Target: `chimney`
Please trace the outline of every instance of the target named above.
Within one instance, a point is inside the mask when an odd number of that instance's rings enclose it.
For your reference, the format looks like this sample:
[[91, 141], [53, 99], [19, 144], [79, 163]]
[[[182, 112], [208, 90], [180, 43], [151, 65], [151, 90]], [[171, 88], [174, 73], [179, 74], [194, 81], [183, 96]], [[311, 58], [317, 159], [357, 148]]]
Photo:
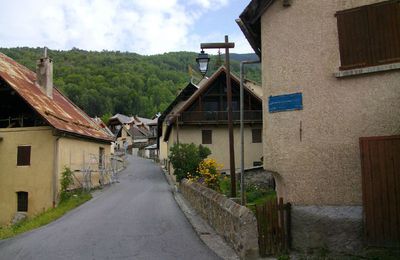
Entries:
[[44, 57], [40, 58], [37, 63], [36, 73], [37, 75], [37, 84], [39, 85], [41, 89], [48, 97], [52, 98], [53, 96], [53, 65], [52, 60], [48, 57], [47, 52], [47, 47], [45, 47], [44, 50]]

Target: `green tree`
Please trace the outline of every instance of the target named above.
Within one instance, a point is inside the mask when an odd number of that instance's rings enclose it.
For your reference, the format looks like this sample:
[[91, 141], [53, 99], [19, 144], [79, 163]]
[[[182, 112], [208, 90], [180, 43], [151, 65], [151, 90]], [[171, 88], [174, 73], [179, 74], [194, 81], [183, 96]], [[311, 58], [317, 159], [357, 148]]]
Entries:
[[194, 143], [188, 144], [180, 143], [182, 144], [175, 144], [171, 147], [170, 152], [169, 159], [173, 166], [177, 181], [180, 182], [184, 178], [188, 177], [188, 175], [196, 175], [196, 171], [201, 161], [211, 154], [210, 149], [201, 145], [197, 146]]

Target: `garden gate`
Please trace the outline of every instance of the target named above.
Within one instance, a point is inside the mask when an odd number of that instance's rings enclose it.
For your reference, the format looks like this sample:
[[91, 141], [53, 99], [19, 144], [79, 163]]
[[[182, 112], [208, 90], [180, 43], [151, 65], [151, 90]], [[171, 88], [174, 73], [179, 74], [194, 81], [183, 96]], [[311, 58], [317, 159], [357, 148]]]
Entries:
[[283, 204], [283, 198], [280, 198], [279, 201], [276, 199], [271, 200], [261, 205], [256, 205], [256, 215], [258, 228], [259, 238], [259, 252], [262, 257], [270, 255], [277, 255], [288, 251], [290, 246], [290, 207], [291, 207], [290, 203]]

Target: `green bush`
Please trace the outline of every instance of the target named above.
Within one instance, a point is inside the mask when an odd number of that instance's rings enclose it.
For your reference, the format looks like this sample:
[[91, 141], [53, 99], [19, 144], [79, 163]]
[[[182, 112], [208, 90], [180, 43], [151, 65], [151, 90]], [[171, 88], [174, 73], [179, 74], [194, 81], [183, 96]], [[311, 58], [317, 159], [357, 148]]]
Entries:
[[188, 174], [197, 175], [196, 170], [201, 161], [211, 154], [210, 149], [201, 145], [197, 146], [193, 143], [189, 144], [179, 143], [181, 144], [175, 144], [171, 147], [170, 152], [169, 159], [173, 166], [177, 181], [180, 182], [184, 178], [186, 178]]
[[71, 195], [68, 189], [71, 184], [73, 184], [73, 179], [72, 174], [73, 174], [70, 168], [66, 167], [65, 166], [63, 173], [62, 171], [61, 183], [60, 202], [62, 202], [69, 198]]

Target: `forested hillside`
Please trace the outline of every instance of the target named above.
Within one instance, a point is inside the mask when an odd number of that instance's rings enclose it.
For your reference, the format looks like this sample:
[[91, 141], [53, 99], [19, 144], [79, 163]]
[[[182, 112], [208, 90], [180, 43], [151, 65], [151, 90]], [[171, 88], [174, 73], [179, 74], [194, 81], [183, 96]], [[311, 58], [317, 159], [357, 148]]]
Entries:
[[[49, 50], [49, 55], [54, 61], [54, 84], [76, 104], [91, 116], [100, 116], [121, 113], [128, 115], [138, 114], [142, 116], [152, 117], [156, 112], [163, 111], [174, 98], [178, 90], [186, 86], [190, 79], [188, 67], [190, 64], [194, 69], [198, 68], [195, 61], [198, 53], [190, 52], [177, 52], [158, 55], [145, 56], [133, 53], [105, 51], [97, 52], [74, 49], [68, 51]], [[42, 56], [43, 49], [37, 48], [27, 48], [0, 48], [0, 51], [22, 64], [35, 71], [36, 60]], [[256, 55], [242, 54], [231, 54], [232, 70], [239, 76], [239, 60], [250, 57], [256, 58]], [[260, 70], [258, 66], [248, 67], [246, 77], [260, 83]], [[213, 55], [209, 75], [217, 68], [218, 58]]]

